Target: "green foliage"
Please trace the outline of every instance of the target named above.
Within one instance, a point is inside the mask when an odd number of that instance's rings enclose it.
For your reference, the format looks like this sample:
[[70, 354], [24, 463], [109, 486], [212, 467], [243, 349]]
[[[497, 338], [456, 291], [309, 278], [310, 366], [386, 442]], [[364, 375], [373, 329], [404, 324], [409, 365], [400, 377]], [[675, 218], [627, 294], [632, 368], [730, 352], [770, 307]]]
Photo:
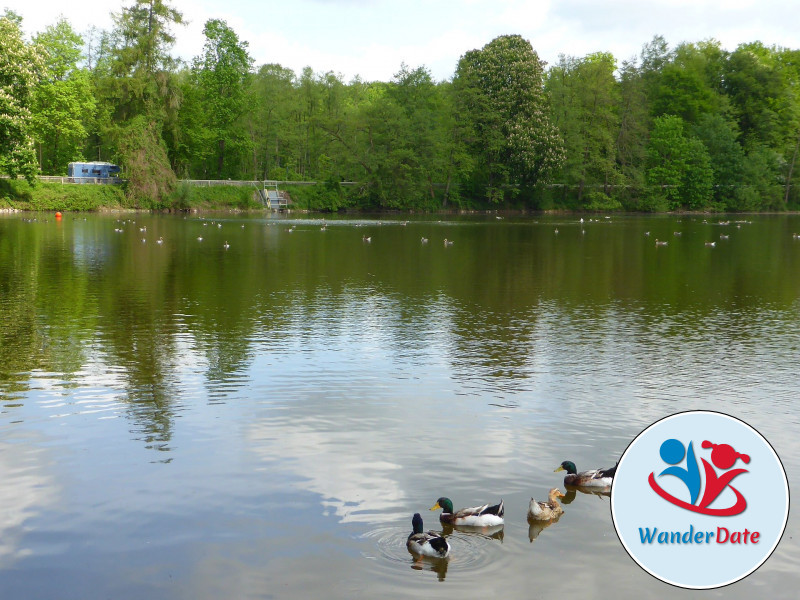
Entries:
[[332, 212], [352, 208], [365, 208], [365, 197], [362, 190], [355, 186], [341, 186], [338, 182], [328, 181], [323, 184], [295, 186], [290, 184], [282, 186], [283, 190], [289, 194], [293, 208], [320, 212]]
[[223, 209], [256, 209], [262, 206], [256, 198], [256, 191], [253, 187], [241, 186], [227, 186], [223, 185], [207, 186], [190, 185], [185, 183], [178, 183], [169, 197], [169, 202], [163, 207], [175, 210], [208, 209], [218, 210]]
[[661, 35], [646, 43], [639, 57], [618, 65], [611, 53], [599, 52], [582, 57], [562, 57], [548, 71], [529, 42], [517, 35], [502, 36], [461, 56], [452, 81], [434, 81], [428, 68], [402, 65], [390, 82], [345, 81], [333, 71], [316, 72], [309, 66], [299, 74], [274, 63], [254, 69], [247, 45], [222, 19], [205, 22], [205, 46], [190, 66], [172, 57], [173, 30], [184, 18], [165, 0], [132, 0], [115, 15], [111, 32], [87, 31], [84, 58], [81, 38], [63, 18], [25, 44], [20, 31], [21, 20], [9, 11], [0, 21], [0, 170], [33, 179], [38, 165], [46, 173], [64, 173], [68, 162], [82, 157], [119, 163], [130, 180], [125, 201], [135, 207], [180, 209], [218, 205], [242, 208], [252, 206], [252, 191], [205, 191], [176, 185], [176, 178], [297, 181], [318, 183], [290, 188], [296, 206], [313, 210], [378, 209], [430, 211], [453, 207], [483, 209], [502, 203], [506, 208], [598, 210], [784, 210], [800, 201], [800, 51], [751, 43], [726, 52], [715, 39], [670, 47]]
[[517, 35], [498, 37], [480, 50], [469, 51], [459, 61], [454, 82], [457, 101], [457, 111], [466, 116], [471, 152], [478, 157], [472, 176], [473, 189], [483, 189], [490, 202], [496, 202], [505, 197], [506, 190], [513, 186], [532, 186], [545, 182], [564, 160], [563, 141], [548, 117], [547, 100], [543, 87], [543, 75], [544, 65], [528, 41]]
[[45, 72], [45, 67], [41, 50], [38, 46], [24, 43], [18, 22], [3, 15], [0, 19], [0, 172], [15, 177], [22, 175], [31, 183], [38, 169], [31, 135], [33, 94], [36, 85]]
[[[177, 61], [170, 56], [169, 51], [174, 42], [170, 27], [183, 22], [182, 15], [163, 0], [136, 0], [132, 5], [113, 15], [115, 28], [104, 40], [104, 47], [96, 66], [94, 79], [98, 106], [95, 136], [113, 161], [126, 163], [125, 167], [134, 175], [128, 191], [136, 202], [160, 202], [158, 194], [171, 192], [171, 185], [165, 169], [172, 170], [171, 164], [165, 158], [166, 149], [177, 145], [177, 111], [180, 105], [179, 89], [175, 72]], [[153, 150], [152, 165], [145, 165], [148, 161], [142, 151]]]
[[[614, 77], [616, 62], [611, 54], [597, 53], [581, 59], [561, 57], [558, 64], [549, 70], [546, 88], [550, 95], [554, 122], [560, 131], [565, 143], [566, 158], [557, 178], [576, 192], [576, 205], [580, 206], [584, 201], [583, 195], [587, 186], [608, 185], [620, 182], [622, 178], [617, 169], [615, 143], [620, 131], [619, 106], [619, 87]], [[585, 199], [590, 205], [593, 200]]]
[[651, 97], [651, 110], [655, 116], [670, 114], [680, 116], [685, 122], [695, 123], [704, 115], [717, 112], [725, 106], [720, 94], [722, 82], [721, 63], [722, 53], [717, 42], [707, 42], [702, 44], [681, 44], [672, 55], [672, 60], [663, 65], [653, 82]]
[[768, 210], [775, 211], [786, 210], [783, 200], [781, 180], [779, 176], [782, 161], [780, 155], [770, 148], [763, 146], [756, 146], [749, 151], [744, 162], [742, 177], [742, 185], [737, 188], [734, 208], [738, 210]]
[[701, 141], [684, 133], [684, 121], [678, 116], [668, 115], [655, 118], [653, 129], [647, 151], [647, 181], [650, 186], [649, 207], [658, 208], [665, 206], [670, 210], [688, 209], [697, 210], [705, 208], [710, 202], [713, 183], [713, 174], [708, 153]]
[[39, 83], [34, 92], [32, 126], [40, 160], [40, 168], [44, 174], [66, 174], [69, 161], [82, 159], [82, 148], [88, 135], [87, 124], [94, 119], [95, 101], [88, 72], [76, 68], [81, 55], [82, 38], [74, 32], [68, 22], [62, 18], [53, 26], [49, 27], [34, 40], [46, 54], [45, 60], [48, 76]]
[[[248, 81], [253, 61], [247, 51], [248, 42], [240, 41], [236, 34], [224, 21], [213, 19], [206, 22], [203, 32], [206, 38], [203, 54], [195, 59], [192, 69], [192, 82], [198, 92], [196, 101], [200, 110], [193, 115], [197, 124], [203, 126], [203, 131], [196, 143], [189, 148], [190, 162], [204, 163], [211, 160], [214, 165], [206, 164], [206, 170], [219, 179], [234, 177], [239, 169], [239, 161], [231, 157], [248, 150], [247, 138], [238, 126], [246, 107]], [[193, 153], [200, 155], [193, 162], [191, 157]]]
[[143, 115], [131, 120], [121, 128], [117, 144], [124, 169], [123, 176], [128, 179], [127, 196], [136, 206], [144, 208], [163, 208], [165, 200], [171, 195], [176, 183], [176, 177], [169, 163], [165, 144], [158, 131], [158, 124], [150, 121]]
[[732, 210], [736, 210], [739, 203], [736, 199], [736, 191], [742, 183], [742, 177], [745, 159], [745, 154], [737, 139], [737, 133], [734, 125], [719, 114], [707, 114], [702, 116], [693, 130], [695, 134], [703, 143], [709, 156], [713, 177], [714, 188], [713, 193], [714, 202], [721, 208]]
[[587, 194], [586, 199], [585, 210], [592, 211], [605, 212], [622, 210], [623, 206], [619, 200], [613, 198], [602, 192], [592, 191]]

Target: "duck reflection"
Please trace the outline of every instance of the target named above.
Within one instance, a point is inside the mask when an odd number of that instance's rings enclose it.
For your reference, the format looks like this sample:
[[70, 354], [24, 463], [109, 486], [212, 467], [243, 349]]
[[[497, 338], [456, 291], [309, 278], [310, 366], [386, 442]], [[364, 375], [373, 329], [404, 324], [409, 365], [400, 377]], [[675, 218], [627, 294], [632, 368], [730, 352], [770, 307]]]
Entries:
[[444, 581], [446, 576], [449, 563], [449, 558], [437, 558], [418, 556], [416, 556], [411, 564], [412, 569], [421, 571], [428, 570], [435, 572], [437, 575], [438, 581]]
[[528, 521], [529, 525], [528, 535], [531, 543], [538, 537], [543, 530], [558, 522], [561, 517], [561, 513], [559, 515], [550, 520], [541, 521], [532, 519]]
[[561, 500], [562, 504], [569, 504], [573, 502], [577, 496], [578, 492], [589, 495], [593, 495], [601, 498], [604, 497], [610, 497], [611, 493], [611, 487], [600, 488], [594, 487], [589, 487], [571, 486], [567, 485], [566, 488], [567, 492]]
[[502, 543], [504, 536], [504, 525], [482, 526], [455, 525], [442, 523], [443, 535], [448, 536], [452, 535], [454, 531], [473, 536], [481, 537], [487, 539], [495, 539]]

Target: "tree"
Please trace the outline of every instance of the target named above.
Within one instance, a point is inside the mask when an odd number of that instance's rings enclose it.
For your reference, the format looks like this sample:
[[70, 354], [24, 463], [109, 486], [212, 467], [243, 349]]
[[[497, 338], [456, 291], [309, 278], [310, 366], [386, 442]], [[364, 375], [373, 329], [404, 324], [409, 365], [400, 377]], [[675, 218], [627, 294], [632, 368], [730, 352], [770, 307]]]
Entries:
[[31, 129], [32, 125], [31, 109], [35, 86], [46, 71], [42, 53], [36, 44], [28, 44], [23, 41], [18, 18], [14, 20], [15, 14], [0, 16], [0, 172], [6, 173], [15, 178], [21, 174], [32, 183], [38, 170]]
[[637, 191], [643, 189], [646, 145], [650, 121], [644, 80], [635, 62], [623, 62], [619, 75], [621, 103], [619, 110], [619, 127], [615, 142], [618, 168], [625, 184], [630, 188]]
[[451, 191], [449, 185], [459, 154], [452, 134], [453, 126], [451, 115], [451, 107], [441, 89], [434, 82], [429, 71], [424, 67], [409, 69], [404, 63], [387, 89], [388, 95], [401, 109], [404, 117], [400, 125], [407, 130], [404, 135], [416, 166], [410, 173], [415, 180], [413, 197], [408, 199], [421, 203], [421, 207], [438, 208], [434, 183], [445, 183], [444, 193], [441, 202], [446, 205]]
[[62, 18], [57, 23], [35, 37], [34, 42], [40, 46], [46, 54], [47, 77], [41, 80], [34, 93], [33, 108], [33, 129], [38, 148], [40, 166], [43, 172], [52, 174], [65, 173], [68, 161], [81, 158], [81, 149], [88, 135], [88, 124], [94, 119], [95, 101], [88, 72], [77, 68], [77, 64], [81, 57], [82, 38], [73, 30], [67, 21]]
[[200, 91], [206, 117], [205, 121], [216, 148], [216, 173], [218, 178], [234, 174], [235, 166], [231, 165], [226, 169], [226, 152], [231, 145], [242, 146], [246, 140], [241, 129], [236, 127], [243, 115], [246, 107], [248, 80], [253, 62], [247, 51], [247, 41], [241, 41], [233, 30], [223, 20], [213, 19], [206, 22], [203, 32], [206, 38], [203, 54], [194, 60], [193, 73]]
[[672, 60], [663, 65], [651, 88], [651, 107], [654, 116], [670, 114], [679, 116], [688, 123], [696, 123], [703, 114], [726, 112], [727, 106], [720, 94], [725, 56], [718, 43], [713, 40], [699, 44], [684, 43], [678, 46], [671, 55]]
[[253, 172], [257, 178], [268, 179], [283, 178], [271, 176], [277, 174], [277, 170], [286, 164], [291, 148], [296, 144], [292, 141], [293, 131], [289, 117], [293, 106], [295, 73], [291, 70], [276, 64], [268, 64], [262, 66], [252, 78], [249, 92], [251, 99], [249, 104], [251, 108], [245, 115], [245, 123], [250, 136], [253, 153]]
[[619, 179], [616, 169], [616, 153], [615, 144], [619, 128], [619, 86], [614, 77], [616, 62], [610, 53], [595, 53], [582, 59], [561, 56], [557, 64], [549, 70], [546, 87], [551, 97], [555, 124], [559, 129], [565, 144], [566, 157], [561, 173], [561, 180], [570, 187], [577, 186], [577, 203], [582, 204], [586, 185], [602, 185], [604, 193], [608, 191], [608, 186]]
[[735, 125], [719, 114], [706, 114], [701, 116], [698, 122], [693, 129], [695, 134], [703, 143], [708, 153], [714, 177], [714, 200], [722, 207], [734, 210], [739, 209], [737, 198], [737, 192], [742, 182], [742, 176], [745, 159], [744, 151], [738, 141], [738, 134]]
[[713, 182], [713, 173], [707, 151], [701, 141], [685, 133], [683, 120], [673, 114], [655, 118], [647, 153], [647, 182], [650, 186], [649, 204], [645, 207], [654, 210], [675, 210], [683, 208], [697, 210], [705, 207], [710, 200]]
[[471, 144], [472, 151], [480, 158], [472, 179], [477, 189], [483, 188], [487, 197], [496, 203], [502, 200], [509, 188], [530, 187], [547, 180], [564, 160], [563, 144], [558, 132], [548, 118], [547, 100], [543, 87], [543, 63], [529, 43], [519, 35], [498, 37], [481, 49], [467, 52], [459, 61], [454, 82], [459, 103], [458, 110], [462, 110], [471, 122], [474, 135]]
[[[97, 68], [98, 76], [99, 114], [102, 118], [98, 124], [99, 134], [114, 148], [124, 168], [128, 169], [129, 191], [137, 194], [137, 201], [148, 197], [152, 200], [158, 200], [168, 195], [175, 186], [175, 176], [163, 171], [163, 165], [170, 165], [165, 138], [169, 138], [173, 148], [177, 145], [175, 128], [180, 101], [179, 89], [175, 73], [177, 62], [169, 53], [174, 41], [171, 25], [184, 23], [181, 13], [169, 6], [165, 0], [135, 0], [133, 5], [122, 9], [121, 13], [114, 15], [115, 28], [110, 36], [110, 48], [104, 60]], [[153, 168], [142, 168], [143, 156], [152, 160]], [[154, 179], [136, 180], [141, 177]]]

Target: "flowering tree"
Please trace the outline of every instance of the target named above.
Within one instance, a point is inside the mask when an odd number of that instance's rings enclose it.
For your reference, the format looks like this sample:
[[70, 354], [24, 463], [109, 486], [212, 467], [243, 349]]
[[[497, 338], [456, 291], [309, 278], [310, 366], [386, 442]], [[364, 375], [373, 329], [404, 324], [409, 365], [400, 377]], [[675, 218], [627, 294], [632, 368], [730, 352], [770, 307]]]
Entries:
[[532, 186], [545, 181], [564, 161], [563, 143], [558, 131], [550, 121], [543, 81], [544, 64], [528, 42], [518, 35], [498, 37], [481, 49], [467, 52], [459, 61], [454, 82], [461, 111], [469, 123], [472, 135], [473, 149], [480, 157], [478, 171], [472, 174], [476, 184], [485, 187], [488, 197], [494, 201], [502, 201], [507, 187]]
[[43, 174], [65, 174], [69, 161], [83, 159], [81, 149], [89, 133], [86, 125], [94, 119], [95, 101], [88, 72], [77, 67], [81, 54], [82, 39], [62, 16], [57, 23], [36, 36], [34, 40], [46, 54], [47, 76], [42, 78], [35, 90], [32, 107], [33, 117], [32, 121], [33, 131], [38, 147], [39, 161]]
[[23, 41], [18, 22], [7, 14], [0, 17], [0, 171], [14, 177], [22, 175], [31, 182], [37, 173], [37, 162], [30, 130], [31, 120], [31, 105], [34, 89], [44, 69], [44, 62], [38, 47], [27, 44]]

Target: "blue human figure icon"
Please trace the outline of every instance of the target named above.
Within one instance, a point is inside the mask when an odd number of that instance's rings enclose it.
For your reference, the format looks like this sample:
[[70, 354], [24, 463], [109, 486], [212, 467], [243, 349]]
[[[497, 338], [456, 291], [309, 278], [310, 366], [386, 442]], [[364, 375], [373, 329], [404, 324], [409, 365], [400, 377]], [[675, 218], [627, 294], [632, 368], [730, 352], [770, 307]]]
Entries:
[[[663, 442], [660, 448], [660, 455], [663, 461], [673, 466], [667, 468], [660, 473], [659, 476], [668, 475], [672, 475], [677, 477], [682, 480], [687, 487], [690, 494], [690, 503], [694, 505], [699, 495], [701, 486], [701, 479], [700, 472], [693, 448], [692, 442], [689, 443], [688, 450], [685, 449], [683, 443], [676, 439], [668, 439]], [[686, 468], [677, 466], [686, 456]]]

